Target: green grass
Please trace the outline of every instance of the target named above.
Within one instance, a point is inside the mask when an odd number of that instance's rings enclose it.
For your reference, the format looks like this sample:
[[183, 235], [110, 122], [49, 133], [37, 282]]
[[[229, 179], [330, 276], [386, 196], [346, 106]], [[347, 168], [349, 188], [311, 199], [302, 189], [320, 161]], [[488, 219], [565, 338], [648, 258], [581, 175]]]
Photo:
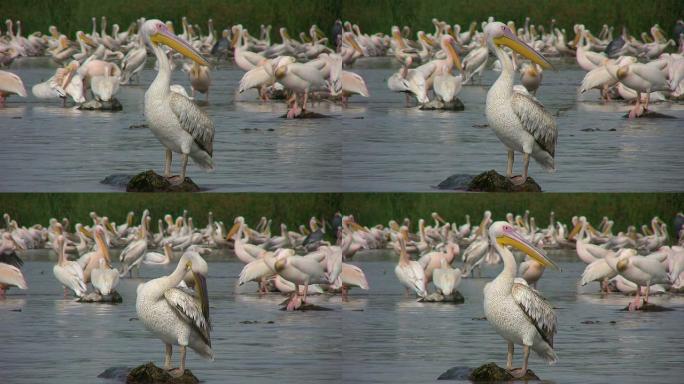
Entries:
[[526, 16], [530, 16], [535, 24], [548, 25], [552, 17], [572, 35], [571, 26], [577, 22], [583, 23], [592, 30], [597, 32], [603, 24], [615, 26], [617, 34], [624, 24], [635, 33], [648, 30], [654, 23], [659, 23], [668, 33], [675, 21], [684, 16], [684, 7], [681, 0], [660, 0], [656, 1], [630, 0], [584, 0], [562, 1], [527, 0], [462, 0], [458, 1], [428, 0], [207, 0], [181, 1], [154, 0], [123, 2], [116, 0], [1, 0], [0, 5], [0, 18], [21, 19], [25, 26], [25, 31], [46, 30], [52, 23], [72, 38], [77, 30], [91, 31], [90, 17], [98, 16], [107, 15], [110, 24], [117, 23], [124, 29], [138, 17], [173, 20], [178, 26], [182, 15], [206, 30], [206, 20], [212, 17], [218, 30], [236, 23], [241, 23], [256, 33], [260, 24], [271, 24], [275, 28], [285, 25], [292, 33], [306, 30], [314, 22], [327, 32], [335, 19], [339, 18], [359, 24], [363, 31], [370, 33], [381, 31], [388, 33], [392, 25], [410, 25], [415, 31], [422, 29], [429, 31], [434, 30], [430, 20], [434, 17], [453, 23], [467, 24], [472, 21], [481, 21], [492, 15], [500, 21], [514, 20], [520, 26]]
[[91, 193], [32, 193], [12, 194], [0, 194], [0, 212], [7, 212], [22, 225], [47, 224], [49, 219], [66, 217], [75, 222], [90, 223], [89, 212], [94, 211], [101, 215], [106, 215], [116, 222], [122, 223], [128, 211], [135, 211], [138, 218], [143, 209], [150, 209], [154, 222], [164, 214], [180, 215], [187, 208], [197, 227], [206, 225], [207, 212], [213, 211], [215, 219], [230, 223], [236, 215], [243, 215], [249, 223], [254, 223], [262, 216], [272, 217], [274, 225], [284, 221], [291, 228], [307, 222], [312, 215], [330, 217], [338, 210], [346, 214], [351, 213], [364, 225], [386, 224], [391, 219], [401, 220], [407, 216], [416, 222], [419, 217], [430, 219], [430, 213], [436, 211], [448, 220], [463, 223], [466, 213], [476, 222], [485, 210], [491, 210], [495, 219], [502, 219], [507, 212], [522, 213], [528, 208], [539, 226], [547, 226], [549, 212], [554, 211], [558, 220], [568, 224], [573, 215], [585, 215], [592, 223], [598, 223], [604, 215], [614, 220], [616, 230], [622, 230], [632, 224], [638, 225], [648, 223], [656, 214], [669, 224], [677, 212], [684, 211], [684, 193], [577, 193], [512, 194], [496, 193], [480, 194], [456, 193], [313, 193], [153, 194]]

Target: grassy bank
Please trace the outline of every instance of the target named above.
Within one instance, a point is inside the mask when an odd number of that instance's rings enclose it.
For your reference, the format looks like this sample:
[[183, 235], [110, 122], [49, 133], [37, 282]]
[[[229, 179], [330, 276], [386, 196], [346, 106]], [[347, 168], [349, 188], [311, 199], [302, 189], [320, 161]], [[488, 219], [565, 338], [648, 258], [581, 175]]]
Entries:
[[412, 219], [427, 218], [435, 210], [447, 219], [462, 223], [464, 215], [469, 214], [476, 222], [485, 210], [491, 210], [495, 219], [503, 218], [507, 212], [521, 213], [528, 208], [540, 226], [547, 226], [549, 211], [555, 211], [557, 219], [569, 224], [573, 215], [586, 215], [591, 222], [598, 223], [605, 214], [614, 220], [616, 230], [623, 230], [627, 225], [648, 223], [653, 216], [658, 215], [669, 225], [676, 213], [684, 210], [684, 193], [618, 194], [609, 193], [593, 194], [455, 194], [429, 193], [354, 193], [340, 194], [334, 193], [268, 194], [255, 193], [217, 194], [122, 194], [118, 193], [60, 194], [0, 194], [0, 212], [7, 212], [22, 225], [46, 224], [51, 217], [67, 217], [73, 222], [91, 223], [88, 213], [93, 210], [119, 223], [123, 222], [127, 212], [133, 210], [139, 216], [143, 209], [150, 209], [152, 216], [155, 220], [165, 213], [180, 215], [183, 209], [188, 209], [197, 226], [205, 226], [208, 211], [212, 211], [217, 219], [229, 222], [237, 215], [245, 216], [249, 223], [255, 223], [261, 215], [272, 218], [274, 224], [283, 222], [291, 227], [307, 222], [312, 215], [329, 217], [337, 211], [354, 214], [361, 223], [368, 225], [385, 224], [391, 219], [402, 220], [405, 216]]
[[0, 4], [0, 18], [21, 19], [28, 31], [41, 30], [45, 32], [52, 23], [72, 37], [77, 30], [91, 31], [90, 17], [107, 15], [111, 24], [116, 23], [125, 28], [138, 17], [156, 18], [178, 22], [183, 14], [205, 29], [207, 18], [213, 18], [218, 29], [240, 22], [252, 31], [258, 31], [259, 24], [272, 24], [274, 28], [285, 26], [292, 32], [307, 30], [310, 25], [316, 23], [327, 33], [336, 17], [358, 23], [363, 30], [369, 33], [381, 31], [388, 32], [393, 24], [408, 25], [415, 29], [434, 30], [430, 20], [434, 17], [453, 23], [466, 24], [473, 20], [481, 21], [492, 15], [501, 21], [513, 20], [521, 25], [526, 16], [531, 16], [533, 23], [547, 25], [553, 17], [572, 34], [569, 28], [576, 22], [581, 22], [596, 32], [604, 23], [619, 28], [625, 25], [635, 32], [647, 31], [654, 23], [659, 23], [669, 32], [676, 19], [684, 16], [684, 8], [681, 0], [662, 0], [646, 2], [638, 0], [584, 0], [562, 1], [526, 0], [491, 0], [483, 1], [467, 0], [453, 1], [431, 0], [246, 0], [204, 0], [182, 1], [152, 0], [124, 3], [117, 0], [2, 0]]

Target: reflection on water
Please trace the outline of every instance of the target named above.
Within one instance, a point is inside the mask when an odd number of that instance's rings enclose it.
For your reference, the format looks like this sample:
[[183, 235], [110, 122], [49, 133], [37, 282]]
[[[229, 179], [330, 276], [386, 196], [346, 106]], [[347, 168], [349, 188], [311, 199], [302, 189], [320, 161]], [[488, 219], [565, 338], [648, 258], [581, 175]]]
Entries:
[[[391, 93], [386, 86], [386, 80], [397, 67], [391, 58], [359, 60], [353, 69], [365, 78], [372, 98], [353, 97], [347, 109], [324, 101], [316, 104], [313, 109], [332, 118], [290, 121], [280, 118], [286, 111], [283, 102], [257, 102], [255, 93], [235, 94], [242, 71], [224, 63], [214, 71], [210, 104], [202, 107], [214, 120], [216, 127], [214, 150], [216, 171], [210, 175], [191, 165], [189, 172], [198, 184], [212, 191], [427, 191], [451, 174], [476, 174], [492, 168], [504, 172], [507, 153], [489, 128], [485, 127], [484, 102], [487, 89], [499, 73], [487, 71], [481, 85], [465, 86], [460, 96], [467, 109], [461, 112], [422, 111], [404, 106], [404, 95]], [[124, 112], [79, 111], [72, 108], [62, 108], [60, 101], [10, 98], [7, 108], [0, 109], [0, 142], [13, 143], [0, 152], [0, 163], [17, 165], [0, 169], [0, 191], [111, 191], [117, 188], [98, 183], [110, 174], [133, 174], [151, 168], [161, 172], [164, 150], [148, 130], [128, 128], [143, 123], [142, 101], [145, 89], [155, 75], [151, 62], [143, 72], [141, 85], [123, 86], [118, 96], [124, 107]], [[684, 166], [684, 159], [680, 154], [684, 139], [679, 121], [684, 115], [684, 106], [676, 103], [653, 104], [653, 109], [678, 118], [628, 121], [622, 117], [630, 107], [625, 102], [601, 103], [594, 92], [577, 97], [576, 90], [584, 74], [575, 64], [557, 63], [558, 71], [546, 71], [538, 97], [557, 116], [559, 132], [555, 174], [547, 174], [535, 163], [529, 171], [547, 191], [678, 191], [684, 189], [684, 179], [674, 177]], [[53, 74], [55, 66], [46, 59], [17, 60], [12, 68], [29, 87]], [[188, 85], [185, 74], [176, 71], [172, 82]]]
[[[366, 272], [372, 291], [351, 290], [349, 302], [343, 304], [338, 296], [312, 296], [311, 301], [334, 311], [289, 313], [278, 310], [284, 297], [273, 294], [259, 297], [255, 284], [234, 288], [242, 264], [232, 261], [211, 261], [208, 282], [213, 326], [212, 342], [216, 355], [215, 363], [204, 361], [192, 352], [188, 353], [188, 365], [204, 383], [297, 383], [304, 382], [407, 383], [430, 382], [451, 366], [474, 367], [489, 361], [505, 364], [506, 344], [483, 319], [482, 289], [501, 267], [484, 267], [483, 278], [465, 279], [459, 289], [467, 301], [461, 305], [419, 303], [405, 295], [394, 274], [396, 257], [390, 253], [375, 251], [356, 255], [354, 262]], [[6, 299], [0, 301], [0, 322], [3, 328], [2, 345], [6, 352], [2, 359], [2, 383], [33, 383], [48, 380], [55, 383], [108, 383], [95, 377], [111, 366], [133, 366], [152, 360], [162, 365], [163, 344], [145, 331], [135, 314], [135, 291], [139, 282], [170, 272], [174, 265], [158, 268], [143, 266], [140, 279], [123, 279], [119, 287], [124, 301], [121, 305], [77, 303], [63, 297], [62, 289], [52, 275], [52, 264], [46, 251], [33, 251], [25, 257], [24, 272], [30, 287], [28, 291], [11, 290]], [[578, 288], [577, 283], [584, 266], [572, 252], [554, 251], [550, 256], [559, 262], [563, 272], [547, 271], [538, 287], [555, 306], [559, 320], [559, 333], [554, 341], [560, 362], [551, 368], [534, 355], [530, 359], [531, 367], [542, 378], [560, 383], [572, 382], [593, 383], [641, 383], [646, 374], [652, 382], [677, 382], [680, 374], [674, 367], [681, 363], [681, 326], [684, 297], [667, 295], [655, 297], [651, 301], [676, 310], [662, 313], [630, 313], [621, 311], [631, 298], [620, 295], [598, 295], [596, 284]], [[521, 354], [518, 348], [515, 363], [520, 364]]]

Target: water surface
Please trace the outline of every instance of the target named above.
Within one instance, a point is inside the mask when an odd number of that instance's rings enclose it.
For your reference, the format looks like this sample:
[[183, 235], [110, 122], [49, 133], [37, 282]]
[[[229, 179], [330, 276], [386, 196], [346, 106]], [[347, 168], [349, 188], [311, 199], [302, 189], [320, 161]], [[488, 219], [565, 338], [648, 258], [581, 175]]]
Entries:
[[[364, 269], [371, 288], [369, 292], [352, 290], [349, 303], [342, 303], [338, 296], [313, 297], [311, 302], [334, 309], [326, 312], [287, 313], [277, 309], [284, 298], [276, 294], [259, 298], [255, 285], [234, 288], [242, 264], [217, 251], [209, 260], [209, 285], [211, 313], [214, 330], [211, 336], [216, 359], [208, 363], [189, 350], [187, 365], [205, 383], [283, 383], [322, 382], [369, 383], [414, 383], [431, 382], [450, 367], [476, 367], [490, 361], [505, 365], [506, 344], [485, 321], [482, 305], [484, 284], [500, 271], [500, 267], [486, 267], [482, 278], [465, 279], [459, 289], [467, 301], [461, 305], [417, 302], [406, 296], [394, 274], [396, 257], [386, 252], [362, 253], [352, 262]], [[140, 282], [170, 272], [175, 266], [142, 268], [140, 278], [122, 280], [119, 289], [124, 301], [119, 305], [77, 303], [65, 298], [51, 271], [56, 256], [45, 251], [34, 251], [25, 256], [24, 274], [30, 287], [28, 291], [11, 290], [6, 299], [0, 301], [0, 322], [4, 331], [0, 338], [3, 348], [1, 379], [3, 383], [112, 383], [95, 377], [108, 367], [121, 366], [131, 367], [150, 361], [163, 365], [163, 344], [152, 336], [135, 317], [135, 289]], [[546, 272], [538, 287], [556, 308], [559, 322], [555, 345], [560, 362], [550, 367], [533, 354], [529, 366], [543, 379], [561, 383], [643, 383], [647, 376], [650, 383], [678, 382], [682, 374], [684, 298], [669, 295], [653, 298], [652, 302], [669, 307], [675, 311], [655, 313], [632, 313], [620, 311], [630, 299], [622, 295], [598, 296], [597, 285], [578, 289], [576, 285], [584, 266], [572, 252], [555, 252], [550, 256], [561, 263], [562, 272]], [[522, 351], [518, 348], [515, 358], [516, 367], [521, 364]]]
[[[237, 86], [243, 72], [231, 64], [222, 64], [212, 72], [210, 103], [203, 107], [214, 120], [216, 128], [214, 148], [215, 173], [205, 173], [194, 165], [189, 166], [189, 175], [203, 188], [216, 191], [427, 191], [452, 174], [476, 174], [493, 168], [505, 173], [507, 151], [485, 124], [484, 103], [486, 91], [499, 73], [487, 70], [481, 84], [464, 87], [460, 96], [467, 109], [462, 112], [426, 111], [405, 107], [404, 95], [389, 92], [385, 81], [397, 68], [395, 60], [388, 58], [369, 58], [357, 62], [352, 69], [364, 77], [371, 95], [368, 99], [353, 97], [347, 109], [323, 101], [312, 109], [333, 118], [295, 121], [280, 119], [286, 108], [282, 102], [259, 102], [254, 92], [236, 96]], [[107, 176], [114, 174], [134, 174], [147, 169], [163, 172], [164, 149], [147, 128], [129, 129], [144, 123], [142, 96], [155, 75], [150, 58], [139, 85], [123, 86], [118, 96], [125, 109], [121, 112], [80, 111], [61, 107], [61, 101], [11, 98], [6, 108], [0, 110], [0, 165], [0, 191], [112, 191], [120, 188], [99, 183]], [[669, 102], [653, 105], [653, 109], [677, 117], [673, 119], [644, 119], [633, 121], [622, 118], [630, 106], [620, 102], [601, 104], [595, 92], [578, 99], [576, 91], [585, 73], [569, 60], [555, 63], [559, 71], [546, 71], [538, 97], [557, 118], [559, 136], [556, 154], [557, 173], [549, 175], [534, 163], [529, 171], [547, 191], [679, 191], [684, 189], [684, 179], [679, 176], [684, 165], [681, 149], [684, 143], [681, 120], [684, 116], [684, 105]], [[55, 64], [45, 58], [17, 60], [10, 69], [22, 77], [27, 89], [54, 74]], [[172, 81], [190, 87], [185, 74], [175, 70]], [[521, 173], [522, 158], [518, 156], [515, 172]], [[179, 172], [180, 160], [176, 155], [173, 172]]]

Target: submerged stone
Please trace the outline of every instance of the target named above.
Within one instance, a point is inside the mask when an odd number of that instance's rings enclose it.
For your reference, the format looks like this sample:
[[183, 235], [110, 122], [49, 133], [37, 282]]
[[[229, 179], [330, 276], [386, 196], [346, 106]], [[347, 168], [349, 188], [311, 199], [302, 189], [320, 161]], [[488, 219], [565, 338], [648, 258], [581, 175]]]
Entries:
[[[305, 302], [306, 303], [303, 303], [299, 306], [294, 308], [294, 311], [332, 311], [332, 309]], [[282, 312], [287, 310], [287, 306], [291, 299], [292, 298], [288, 298], [279, 305], [283, 306], [281, 308]]]
[[[668, 115], [653, 111], [645, 111], [644, 113], [639, 116], [634, 117], [637, 118], [660, 118], [671, 119], [675, 119], [676, 117]], [[625, 118], [629, 118], [629, 113], [626, 114], [622, 116]]]
[[104, 178], [100, 183], [103, 184], [115, 186], [124, 187], [128, 184], [133, 177], [132, 175], [120, 174], [114, 174]]
[[[672, 311], [673, 309], [657, 305], [655, 304], [647, 303], [643, 305], [638, 309], [635, 310], [637, 311], [652, 312], [659, 312]], [[621, 310], [624, 311], [629, 311], [629, 305], [623, 309]]]
[[438, 292], [435, 292], [425, 297], [420, 299], [419, 302], [433, 302], [446, 303], [459, 304], [464, 303], [464, 298], [460, 292], [456, 291], [451, 294], [445, 296]]
[[445, 102], [436, 99], [424, 104], [420, 106], [419, 110], [433, 110], [456, 111], [463, 111], [465, 108], [463, 103], [457, 98], [449, 102]]
[[158, 367], [153, 362], [149, 362], [132, 369], [126, 377], [126, 384], [195, 384], [199, 383], [199, 379], [188, 369], [186, 369], [181, 376], [175, 377], [171, 375], [168, 371]]
[[450, 190], [466, 190], [473, 179], [475, 177], [471, 175], [459, 174], [455, 174], [440, 182], [436, 187], [437, 189]]
[[523, 381], [535, 380], [539, 380], [539, 378], [532, 370], [528, 369], [527, 373], [522, 377], [516, 378], [506, 369], [499, 367], [496, 363], [492, 362], [483, 365], [473, 370], [470, 376], [470, 380], [474, 382], [486, 382], [509, 381], [515, 381], [519, 380]]
[[465, 381], [469, 380], [473, 369], [468, 367], [453, 367], [448, 370], [440, 375], [436, 380], [452, 380]]
[[[304, 110], [301, 114], [293, 118], [298, 119], [311, 119], [326, 118], [330, 118], [330, 116], [325, 115], [315, 112]], [[287, 118], [287, 114], [283, 114], [285, 115], [279, 116], [282, 118]]]
[[513, 183], [509, 178], [500, 174], [494, 170], [489, 170], [478, 175], [469, 183], [467, 190], [469, 191], [484, 192], [541, 192], [542, 190], [540, 186], [535, 182], [533, 178], [528, 176], [527, 180], [523, 183], [518, 185]]
[[113, 98], [109, 101], [99, 101], [95, 99], [90, 100], [83, 103], [79, 105], [78, 109], [83, 110], [89, 110], [112, 111], [121, 111], [123, 108], [120, 102], [115, 98]]
[[126, 367], [110, 367], [97, 376], [99, 378], [111, 379], [117, 381], [124, 382], [131, 370], [130, 368]]
[[173, 182], [174, 177], [178, 180], [178, 176], [173, 176], [170, 180], [158, 174], [152, 170], [149, 170], [138, 174], [131, 178], [126, 187], [126, 192], [197, 192], [201, 190], [188, 176], [181, 182]]
[[111, 303], [113, 304], [118, 303], [122, 303], [122, 297], [118, 292], [114, 291], [108, 295], [102, 295], [96, 292], [91, 292], [82, 297], [77, 300], [78, 302], [87, 303]]

